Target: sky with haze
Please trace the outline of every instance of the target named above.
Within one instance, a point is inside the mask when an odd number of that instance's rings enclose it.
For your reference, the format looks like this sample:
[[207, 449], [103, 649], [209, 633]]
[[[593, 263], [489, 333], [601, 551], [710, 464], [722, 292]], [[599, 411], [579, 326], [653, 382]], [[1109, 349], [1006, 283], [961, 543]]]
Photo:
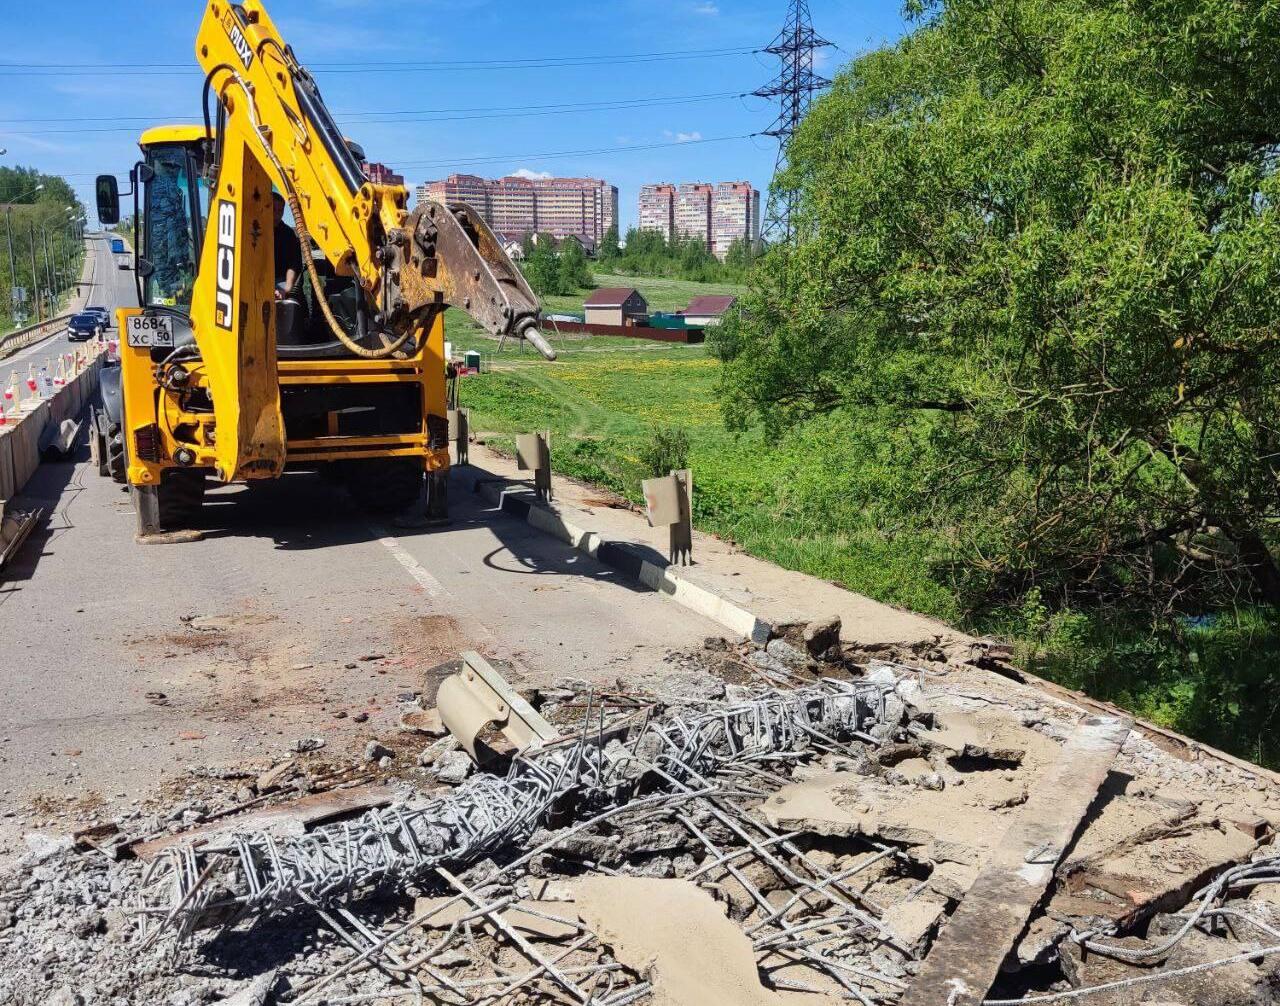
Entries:
[[[312, 66], [328, 103], [347, 134], [361, 142], [370, 156], [404, 173], [410, 185], [458, 171], [494, 177], [519, 172], [605, 178], [620, 187], [623, 228], [635, 222], [638, 188], [646, 182], [749, 180], [765, 191], [777, 154], [773, 139], [749, 135], [769, 128], [777, 111], [771, 103], [743, 95], [770, 82], [778, 67], [775, 56], [747, 51], [673, 60], [611, 61], [623, 55], [761, 48], [769, 44], [785, 20], [786, 0], [614, 0], [610, 2], [446, 0], [268, 0], [267, 9], [304, 64]], [[93, 175], [110, 171], [124, 178], [137, 153], [136, 136], [147, 124], [199, 121], [202, 80], [192, 51], [204, 4], [190, 0], [61, 0], [54, 5], [10, 1], [0, 54], [0, 163], [65, 175], [91, 207]], [[898, 0], [810, 0], [815, 28], [838, 46], [826, 51], [821, 70], [830, 75], [854, 54], [896, 38], [905, 30]], [[511, 67], [512, 60], [575, 58], [608, 61], [576, 66]], [[565, 109], [566, 104], [631, 102], [638, 98], [655, 103], [629, 108]], [[394, 66], [408, 62], [464, 64], [423, 69]]]

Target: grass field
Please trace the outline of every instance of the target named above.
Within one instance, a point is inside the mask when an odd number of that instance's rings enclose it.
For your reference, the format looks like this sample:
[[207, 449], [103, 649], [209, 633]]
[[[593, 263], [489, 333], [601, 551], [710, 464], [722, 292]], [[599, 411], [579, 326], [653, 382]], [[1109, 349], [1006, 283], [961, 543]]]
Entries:
[[[639, 503], [641, 480], [653, 474], [641, 460], [660, 427], [682, 428], [690, 438], [689, 463], [695, 474], [695, 518], [699, 527], [737, 543], [753, 554], [839, 583], [882, 600], [948, 619], [956, 615], [950, 595], [924, 574], [923, 543], [887, 533], [861, 512], [852, 512], [838, 490], [855, 459], [848, 453], [842, 418], [834, 417], [770, 443], [759, 430], [737, 435], [725, 430], [716, 395], [719, 364], [703, 347], [604, 337], [554, 339], [561, 361], [547, 365], [529, 351], [496, 354], [494, 340], [454, 324], [446, 331], [455, 348], [481, 348], [490, 372], [463, 382], [460, 402], [473, 410], [472, 429], [489, 434], [499, 447], [512, 447], [515, 433], [547, 428], [554, 432], [553, 466], [560, 472], [613, 489]], [[738, 287], [598, 274], [600, 286], [636, 286], [657, 310], [672, 310], [700, 293], [739, 293]], [[580, 298], [553, 298], [549, 310], [581, 309]]]
[[[644, 460], [660, 427], [680, 428], [689, 434], [688, 464], [695, 474], [695, 524], [767, 560], [841, 584], [875, 599], [934, 616], [978, 633], [993, 631], [1012, 640], [1026, 669], [1124, 706], [1147, 718], [1264, 764], [1280, 765], [1280, 745], [1274, 739], [1280, 700], [1268, 699], [1273, 670], [1280, 658], [1280, 626], [1274, 616], [1245, 609], [1217, 617], [1207, 624], [1150, 626], [1098, 614], [1048, 613], [1029, 603], [1024, 610], [999, 612], [978, 624], [967, 623], [951, 590], [936, 575], [935, 561], [950, 545], [893, 523], [854, 500], [849, 487], [876, 482], [890, 444], [868, 438], [851, 415], [836, 413], [768, 440], [759, 429], [738, 435], [725, 431], [717, 401], [718, 362], [702, 347], [600, 337], [556, 338], [561, 360], [553, 365], [515, 347], [497, 355], [495, 341], [451, 318], [449, 336], [457, 348], [481, 348], [489, 372], [463, 381], [460, 401], [473, 410], [473, 427], [502, 449], [512, 450], [516, 432], [553, 430], [553, 466], [561, 473], [613, 489], [638, 504], [640, 480], [652, 474]], [[662, 311], [682, 306], [696, 293], [737, 291], [676, 281], [600, 275], [600, 285], [636, 286]], [[550, 310], [580, 310], [580, 297], [552, 299]]]
[[[709, 294], [739, 295], [743, 288], [728, 284], [702, 284], [663, 278], [644, 278], [598, 273], [594, 276], [598, 287], [635, 287], [647, 298], [651, 310], [669, 312], [684, 308], [692, 297]], [[680, 357], [689, 355], [691, 348], [647, 340], [592, 336], [557, 336], [547, 333], [562, 356], [571, 356], [585, 352], [624, 352], [635, 353], [668, 352]], [[479, 350], [485, 357], [486, 363], [498, 363], [497, 343], [460, 311], [452, 309], [446, 314], [446, 331], [455, 353], [472, 349]], [[543, 299], [543, 309], [550, 313], [581, 313], [588, 291], [575, 296], [554, 296]], [[521, 346], [508, 344], [505, 356], [517, 363], [522, 356]], [[526, 348], [522, 355], [532, 361], [535, 354]]]

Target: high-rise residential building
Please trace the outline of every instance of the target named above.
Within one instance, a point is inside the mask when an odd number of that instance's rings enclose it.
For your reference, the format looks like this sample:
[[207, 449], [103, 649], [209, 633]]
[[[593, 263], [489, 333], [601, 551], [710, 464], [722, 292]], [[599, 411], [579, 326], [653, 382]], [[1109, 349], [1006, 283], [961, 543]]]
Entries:
[[736, 240], [747, 240], [754, 246], [759, 244], [760, 226], [760, 194], [749, 182], [687, 183], [677, 186], [666, 183], [645, 185], [640, 190], [639, 229], [661, 232], [669, 241], [673, 236], [699, 239], [706, 243], [708, 250], [723, 260]]
[[715, 188], [712, 205], [711, 251], [722, 260], [726, 257], [731, 246], [737, 241], [747, 241], [753, 248], [758, 245], [760, 233], [760, 194], [748, 181], [718, 183]]
[[653, 184], [643, 186], [640, 191], [639, 202], [639, 229], [661, 233], [666, 241], [670, 241], [675, 229], [675, 215], [677, 192], [675, 186], [668, 184]]
[[593, 252], [610, 228], [618, 226], [618, 188], [600, 179], [570, 178], [536, 178], [509, 176], [494, 180], [455, 174], [446, 179], [424, 183], [417, 191], [419, 201], [431, 200], [445, 204], [466, 203], [479, 211], [493, 230], [510, 235], [550, 232], [555, 238], [576, 237]]
[[675, 213], [676, 231], [681, 238], [702, 240], [710, 248], [711, 242], [712, 204], [714, 191], [713, 186], [703, 183], [686, 183], [679, 185]]
[[373, 184], [392, 185], [405, 185], [405, 178], [383, 164], [376, 162], [366, 162], [361, 165], [365, 175]]

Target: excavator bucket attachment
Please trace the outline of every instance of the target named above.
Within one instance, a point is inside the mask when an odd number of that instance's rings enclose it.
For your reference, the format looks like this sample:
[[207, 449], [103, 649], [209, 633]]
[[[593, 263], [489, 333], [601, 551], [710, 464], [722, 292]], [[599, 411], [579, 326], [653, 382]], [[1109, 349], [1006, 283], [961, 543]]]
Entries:
[[525, 279], [503, 250], [494, 234], [477, 211], [463, 203], [449, 207], [427, 200], [408, 217], [406, 232], [409, 244], [407, 267], [401, 271], [401, 293], [409, 305], [442, 304], [459, 308], [491, 334], [502, 337], [510, 336], [527, 340], [549, 361], [557, 356], [538, 330], [539, 302]]

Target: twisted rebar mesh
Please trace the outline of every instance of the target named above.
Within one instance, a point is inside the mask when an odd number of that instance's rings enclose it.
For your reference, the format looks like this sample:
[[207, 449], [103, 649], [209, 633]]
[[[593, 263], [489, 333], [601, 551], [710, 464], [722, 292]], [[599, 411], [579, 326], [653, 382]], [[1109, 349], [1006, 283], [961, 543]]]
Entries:
[[616, 729], [586, 728], [576, 737], [515, 757], [506, 776], [478, 775], [446, 796], [412, 809], [401, 804], [367, 813], [355, 821], [322, 827], [302, 836], [279, 838], [264, 832], [238, 834], [214, 844], [170, 850], [149, 870], [143, 894], [144, 913], [162, 920], [149, 939], [173, 929], [182, 938], [201, 928], [232, 923], [250, 915], [280, 912], [301, 904], [319, 907], [370, 893], [382, 885], [420, 878], [437, 867], [458, 868], [520, 848], [556, 804], [573, 792], [576, 807], [595, 815], [603, 808], [624, 806], [647, 788], [670, 791], [694, 780], [706, 781], [725, 766], [784, 751], [799, 751], [856, 738], [885, 715], [886, 684], [830, 681], [798, 690], [761, 692], [742, 702], [713, 704], [705, 711], [653, 717], [620, 739]]

